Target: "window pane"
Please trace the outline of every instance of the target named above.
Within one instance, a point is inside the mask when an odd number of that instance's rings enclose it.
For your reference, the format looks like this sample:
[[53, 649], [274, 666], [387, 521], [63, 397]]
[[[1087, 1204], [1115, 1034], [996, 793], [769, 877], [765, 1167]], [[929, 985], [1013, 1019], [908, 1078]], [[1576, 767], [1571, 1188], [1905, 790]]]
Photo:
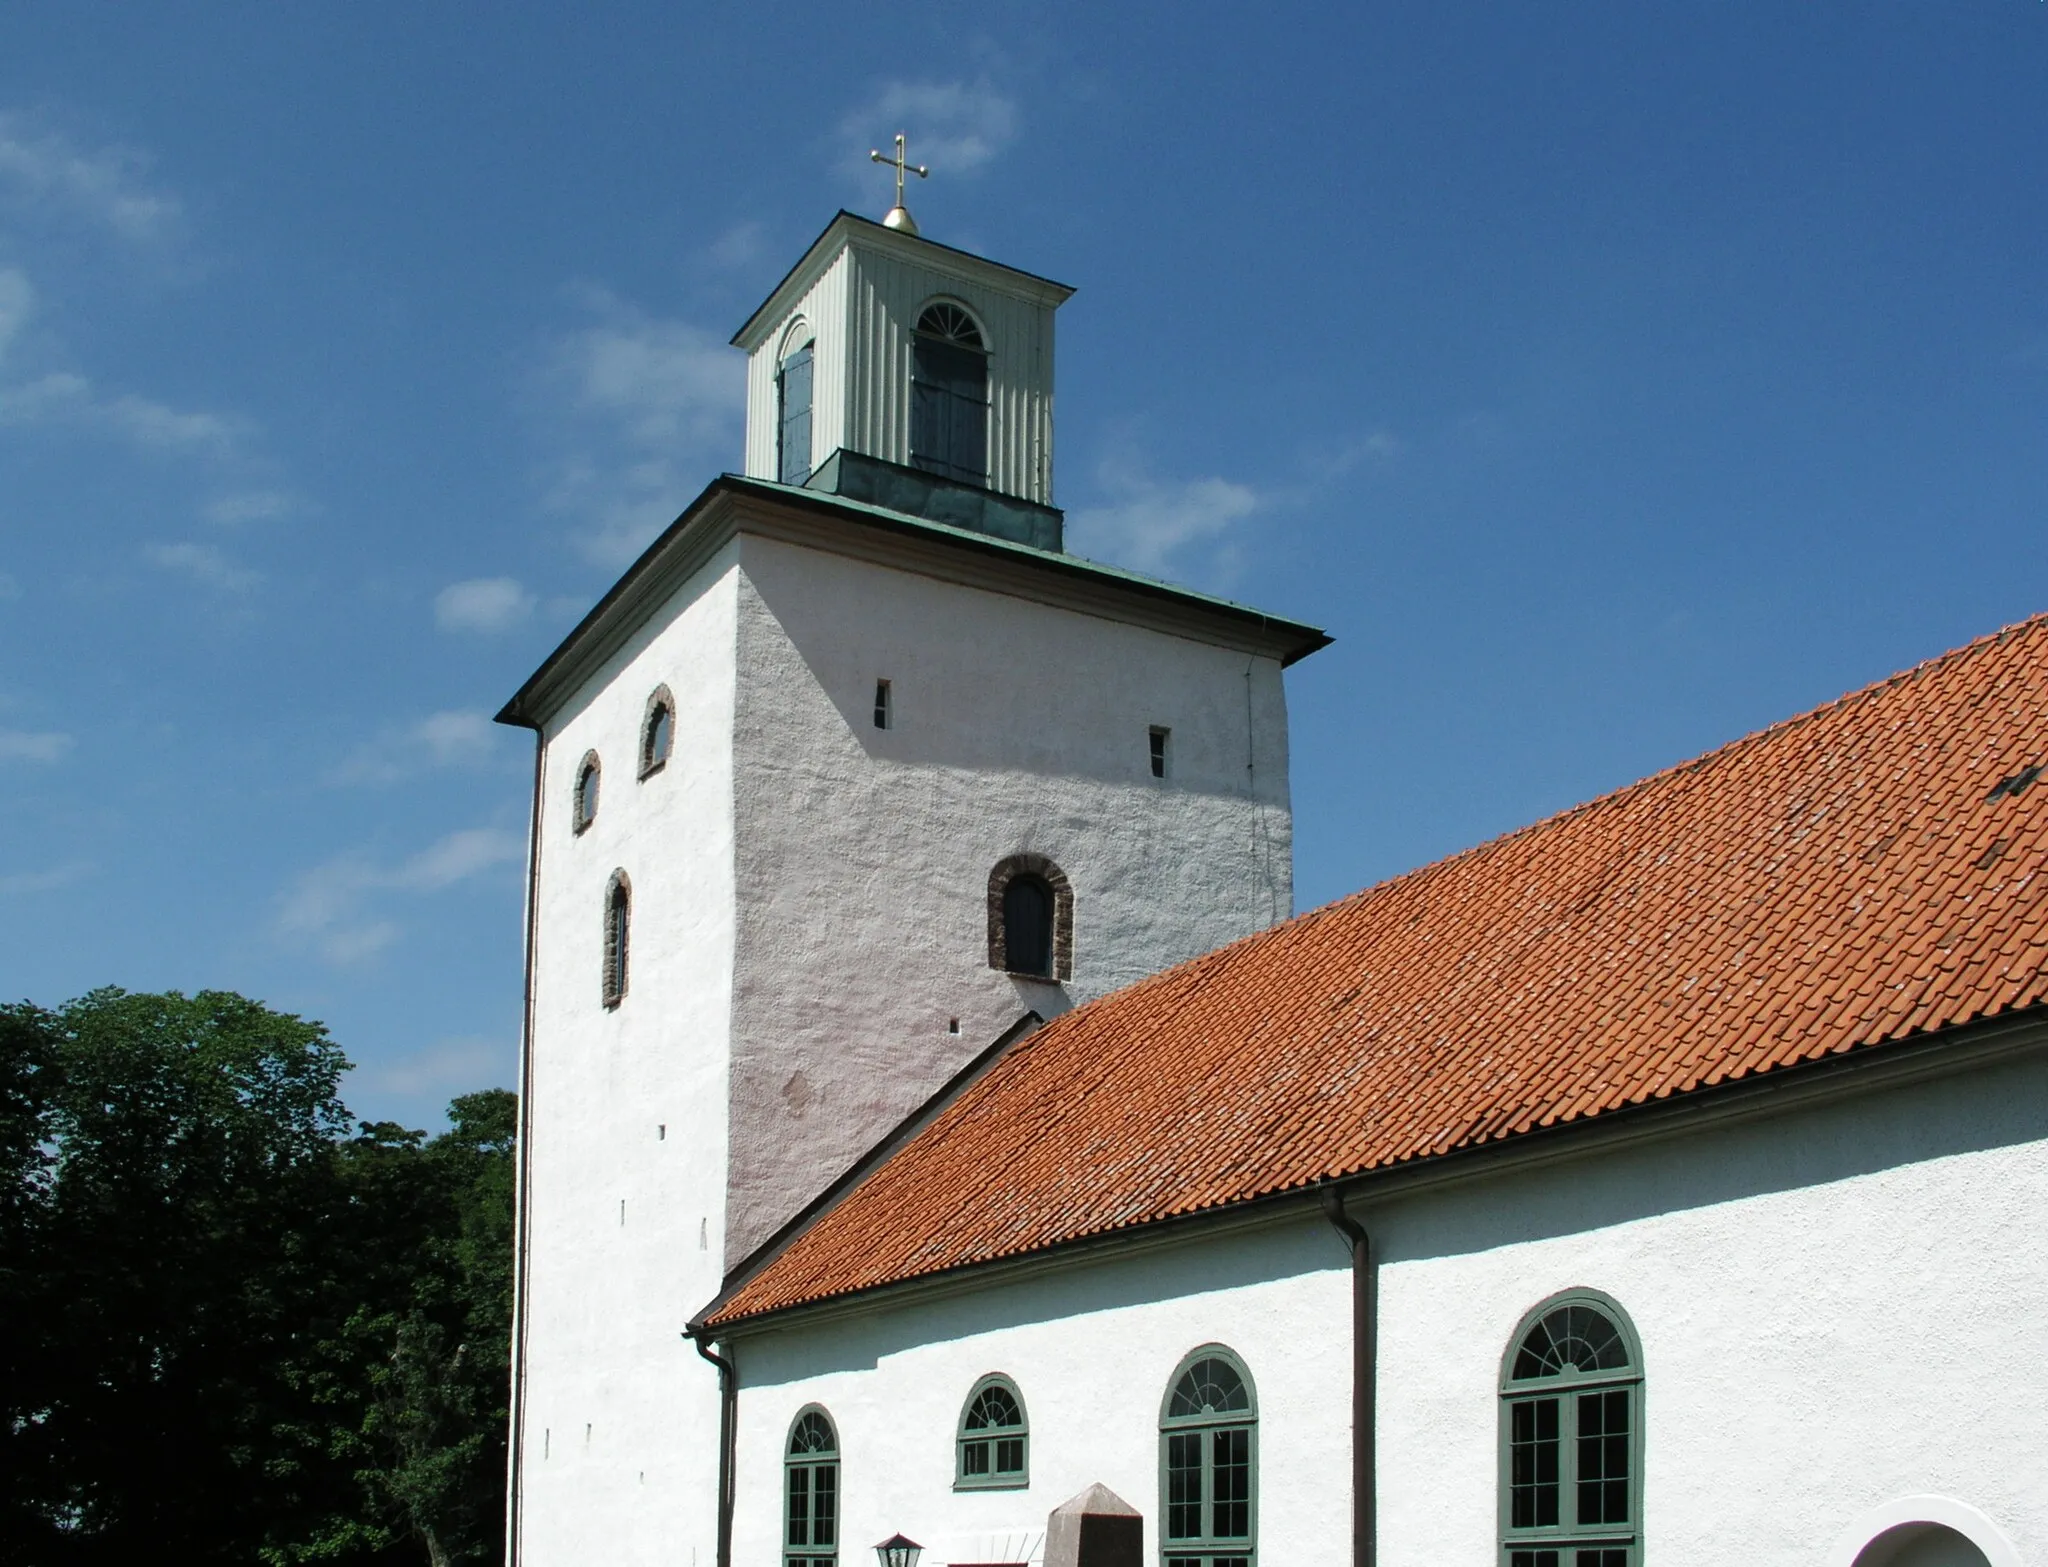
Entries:
[[1167, 1440], [1167, 1505], [1166, 1536], [1170, 1539], [1200, 1538], [1203, 1493], [1201, 1454], [1201, 1433], [1172, 1433]]
[[805, 1545], [809, 1543], [808, 1525], [809, 1517], [809, 1469], [797, 1465], [788, 1470], [788, 1526], [787, 1543], [793, 1545]]
[[1628, 1567], [1628, 1552], [1626, 1548], [1603, 1547], [1577, 1550], [1574, 1554], [1574, 1567]]
[[1514, 1550], [1510, 1555], [1510, 1567], [1559, 1567], [1559, 1552], [1553, 1549], [1543, 1550], [1525, 1550]]
[[648, 759], [651, 764], [666, 761], [670, 751], [672, 728], [671, 714], [665, 705], [656, 709], [649, 727], [648, 748]]
[[1516, 1529], [1553, 1526], [1558, 1523], [1560, 1458], [1558, 1399], [1519, 1400], [1510, 1405], [1510, 1525]]
[[1052, 940], [1052, 894], [1047, 884], [1035, 876], [1019, 874], [1010, 881], [1004, 892], [1005, 966], [1011, 973], [1045, 975], [1050, 973]]
[[814, 1469], [814, 1495], [812, 1515], [812, 1543], [817, 1546], [831, 1546], [836, 1544], [836, 1464], [819, 1464]]
[[966, 1477], [979, 1477], [988, 1475], [990, 1462], [990, 1443], [986, 1441], [976, 1441], [962, 1444], [962, 1474]]
[[1585, 1394], [1578, 1397], [1577, 1494], [1579, 1524], [1620, 1523], [1628, 1521], [1629, 1395], [1627, 1389]]
[[1169, 1418], [1197, 1416], [1207, 1413], [1250, 1411], [1250, 1397], [1242, 1378], [1230, 1363], [1219, 1358], [1206, 1358], [1191, 1366], [1176, 1385], [1169, 1407]]
[[1007, 1438], [996, 1442], [996, 1471], [1001, 1474], [1021, 1474], [1025, 1467], [1025, 1441], [1021, 1438]]
[[1250, 1464], [1248, 1428], [1238, 1427], [1212, 1432], [1212, 1539], [1243, 1539], [1249, 1535]]

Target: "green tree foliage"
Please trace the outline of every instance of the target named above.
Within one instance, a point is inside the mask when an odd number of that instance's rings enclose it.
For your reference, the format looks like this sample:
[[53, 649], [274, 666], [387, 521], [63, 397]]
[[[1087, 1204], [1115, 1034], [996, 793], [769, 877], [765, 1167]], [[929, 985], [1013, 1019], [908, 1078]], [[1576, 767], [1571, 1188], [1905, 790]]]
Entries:
[[62, 1567], [145, 1560], [234, 1563], [479, 1562], [501, 1554], [515, 1100], [502, 1090], [457, 1099], [448, 1131], [435, 1138], [388, 1124], [355, 1126], [338, 1096], [347, 1061], [322, 1027], [228, 993], [137, 995], [104, 989], [49, 1012], [23, 1003], [0, 1012], [0, 1521], [4, 1560]]

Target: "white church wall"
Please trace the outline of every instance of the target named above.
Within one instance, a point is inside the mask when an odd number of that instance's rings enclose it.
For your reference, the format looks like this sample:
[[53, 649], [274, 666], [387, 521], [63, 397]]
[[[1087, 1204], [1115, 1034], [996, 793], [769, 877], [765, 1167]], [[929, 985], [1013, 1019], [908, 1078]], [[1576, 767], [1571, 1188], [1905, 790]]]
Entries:
[[[740, 690], [736, 723], [738, 920], [729, 1259], [735, 1261], [1029, 1009], [1048, 1016], [1271, 924], [1292, 912], [1285, 697], [1278, 661], [749, 535], [739, 604]], [[987, 965], [987, 892], [991, 869], [1017, 852], [1043, 853], [1065, 872], [1074, 890], [1074, 974], [1065, 986], [1013, 978]], [[1170, 727], [1170, 776], [1150, 777], [1150, 726]], [[891, 681], [892, 726], [874, 727], [876, 680]]]
[[[1619, 1300], [1639, 1333], [1645, 1361], [1645, 1556], [1658, 1563], [1808, 1567], [1836, 1554], [1859, 1519], [1930, 1515], [1926, 1496], [1990, 1521], [2023, 1561], [2048, 1560], [2048, 1494], [2040, 1484], [2048, 1434], [2048, 1265], [2039, 1219], [2048, 1209], [2048, 1063], [2038, 1058], [1355, 1206], [1379, 1245], [1379, 1560], [1387, 1567], [1496, 1560], [1498, 1374], [1521, 1317], [1557, 1291], [1590, 1286]], [[1145, 1514], [1148, 1551], [1158, 1546], [1157, 1414], [1167, 1375], [1191, 1347], [1218, 1340], [1244, 1357], [1260, 1391], [1260, 1559], [1335, 1567], [1349, 1557], [1350, 1275], [1337, 1239], [1319, 1217], [1018, 1277], [1003, 1285], [886, 1305], [742, 1338], [737, 1562], [772, 1560], [780, 1514], [781, 1446], [795, 1412], [816, 1401], [838, 1422], [844, 1466], [845, 1562], [898, 1529], [931, 1546], [927, 1563], [1036, 1559], [999, 1550], [1026, 1535], [1035, 1551], [1049, 1509], [1099, 1479]], [[1012, 1374], [1027, 1402], [1032, 1444], [1028, 1492], [953, 1493], [951, 1447], [961, 1402], [978, 1375]]]
[[[535, 975], [534, 1047], [528, 1093], [530, 1167], [521, 1488], [523, 1560], [532, 1565], [587, 1562], [592, 1540], [603, 1539], [607, 1562], [675, 1563], [699, 1537], [708, 1562], [715, 1526], [702, 1510], [715, 1481], [716, 1377], [679, 1333], [688, 1311], [717, 1290], [722, 1252], [726, 1074], [732, 953], [732, 728], [738, 549], [730, 545], [568, 703], [546, 737]], [[631, 877], [632, 915], [627, 995], [615, 1010], [602, 1005], [603, 900], [614, 869]], [[639, 736], [649, 694], [664, 683], [676, 701], [675, 739], [666, 767], [638, 780]], [[580, 759], [593, 748], [603, 761], [598, 812], [586, 832], [574, 833], [570, 808]]]
[[[1239, 1353], [1251, 1375], [1259, 1407], [1260, 1559], [1276, 1563], [1337, 1563], [1348, 1556], [1350, 1343], [1345, 1333], [1302, 1334], [1298, 1324], [1349, 1323], [1349, 1253], [1319, 1217], [1273, 1229], [1061, 1271], [1002, 1290], [947, 1298], [741, 1342], [736, 1563], [773, 1562], [779, 1547], [783, 1444], [796, 1413], [815, 1402], [834, 1418], [842, 1456], [842, 1563], [856, 1567], [871, 1559], [870, 1546], [900, 1530], [926, 1546], [926, 1564], [1040, 1561], [1048, 1512], [1092, 1483], [1104, 1483], [1144, 1513], [1148, 1554], [1158, 1546], [1158, 1416], [1177, 1367], [1190, 1351], [1217, 1342]], [[1020, 1490], [956, 1491], [954, 1437], [965, 1401], [978, 1378], [994, 1371], [1012, 1377], [1024, 1401], [1030, 1433], [1029, 1486]]]
[[1847, 1522], [1894, 1497], [1929, 1491], [1957, 1498], [1999, 1521], [2027, 1560], [2048, 1560], [2048, 1492], [2040, 1485], [2048, 1437], [2048, 1265], [2040, 1218], [2048, 1209], [2048, 1064], [2039, 1059], [1883, 1093], [1418, 1199], [1369, 1216], [1380, 1240], [1381, 1538], [1385, 1564], [1482, 1559], [1494, 1541], [1495, 1403], [1501, 1357], [1521, 1315], [1552, 1293], [1580, 1285], [1602, 1290], [1626, 1308], [1642, 1340], [1645, 1368], [1645, 1527], [1648, 1555], [1659, 1562], [1818, 1563]]

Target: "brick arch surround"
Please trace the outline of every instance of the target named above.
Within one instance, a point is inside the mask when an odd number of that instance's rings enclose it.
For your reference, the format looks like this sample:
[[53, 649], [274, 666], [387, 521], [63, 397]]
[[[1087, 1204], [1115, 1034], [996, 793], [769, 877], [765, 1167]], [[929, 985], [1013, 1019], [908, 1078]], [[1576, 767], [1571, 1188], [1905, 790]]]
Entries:
[[990, 873], [987, 896], [988, 966], [1006, 972], [1007, 940], [1004, 911], [1004, 895], [1011, 880], [1022, 874], [1036, 875], [1045, 881], [1054, 894], [1053, 945], [1053, 978], [1064, 982], [1072, 977], [1073, 928], [1073, 894], [1067, 875], [1050, 859], [1034, 853], [1019, 853], [1000, 860]]

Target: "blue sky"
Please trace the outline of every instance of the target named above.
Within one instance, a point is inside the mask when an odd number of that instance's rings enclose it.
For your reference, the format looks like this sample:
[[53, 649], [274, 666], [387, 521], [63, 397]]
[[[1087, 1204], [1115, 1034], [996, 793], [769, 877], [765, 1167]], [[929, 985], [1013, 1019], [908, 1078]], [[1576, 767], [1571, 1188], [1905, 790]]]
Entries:
[[901, 128], [934, 174], [911, 198], [927, 234], [1079, 286], [1061, 318], [1057, 487], [1074, 548], [1327, 625], [1339, 641], [1291, 675], [1299, 903], [1306, 908], [1629, 781], [2048, 606], [2048, 6], [2037, 0], [1867, 4], [1276, 5], [406, 6], [360, 3], [129, 8], [17, 4], [0, 13], [0, 993], [54, 1002], [94, 986], [232, 988], [328, 1021], [359, 1065], [348, 1094], [359, 1112], [430, 1123], [449, 1094], [510, 1079], [518, 1024], [520, 876], [530, 749], [486, 718], [649, 536], [738, 454], [740, 361], [725, 339], [839, 205], [879, 216], [890, 188], [864, 155]]

